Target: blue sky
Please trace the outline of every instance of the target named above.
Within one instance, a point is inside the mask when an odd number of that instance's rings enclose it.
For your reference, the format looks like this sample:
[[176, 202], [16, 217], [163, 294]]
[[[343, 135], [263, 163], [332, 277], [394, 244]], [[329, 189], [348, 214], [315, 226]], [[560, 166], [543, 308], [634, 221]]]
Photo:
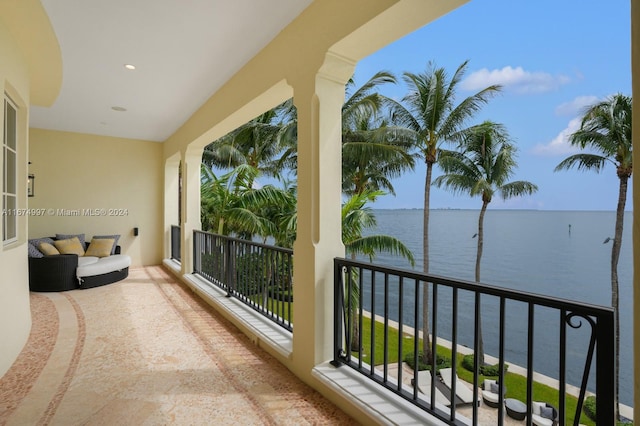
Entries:
[[[466, 78], [458, 95], [459, 100], [490, 84], [503, 84], [503, 93], [491, 101], [470, 125], [488, 119], [504, 124], [518, 147], [518, 168], [512, 180], [528, 180], [538, 185], [539, 191], [531, 196], [505, 201], [495, 198], [488, 208], [505, 208], [559, 210], [616, 210], [619, 183], [614, 168], [607, 166], [603, 172], [553, 171], [557, 164], [573, 152], [566, 142], [566, 136], [578, 128], [581, 108], [615, 93], [631, 94], [630, 35], [630, 5], [628, 0], [595, 1], [591, 0], [539, 0], [535, 1], [497, 0], [472, 0], [449, 14], [364, 59], [357, 64], [355, 78], [358, 86], [380, 70], [392, 71], [399, 79], [404, 71], [418, 73], [426, 71], [429, 60], [453, 73], [464, 60], [469, 60]], [[375, 202], [374, 208], [422, 208], [425, 168], [421, 163], [416, 169], [393, 181], [397, 196], [386, 195]], [[481, 208], [481, 199], [451, 194], [434, 186], [431, 199], [431, 208]], [[400, 100], [407, 88], [401, 83], [380, 89], [384, 95]], [[628, 193], [627, 210], [631, 210], [631, 184]], [[441, 174], [436, 165], [434, 176]]]

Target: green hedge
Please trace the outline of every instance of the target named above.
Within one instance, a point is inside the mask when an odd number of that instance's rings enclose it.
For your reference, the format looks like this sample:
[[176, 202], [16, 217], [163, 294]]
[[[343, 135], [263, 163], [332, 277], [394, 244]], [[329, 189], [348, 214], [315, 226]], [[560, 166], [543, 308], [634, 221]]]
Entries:
[[590, 396], [586, 398], [583, 406], [583, 410], [586, 416], [592, 420], [596, 421], [596, 400], [595, 396]]
[[[451, 359], [444, 356], [438, 355], [436, 362], [436, 372], [443, 368], [451, 368]], [[422, 353], [418, 353], [418, 371], [431, 370], [431, 364], [424, 363], [422, 359]], [[416, 370], [415, 366], [414, 351], [405, 355], [404, 360], [413, 370]]]
[[[481, 375], [495, 377], [499, 376], [499, 370], [500, 372], [499, 363], [494, 365], [482, 365], [478, 368]], [[474, 368], [474, 354], [470, 354], [464, 356], [462, 360], [462, 366], [469, 371], [473, 372]], [[504, 364], [505, 374], [508, 369], [508, 364]]]

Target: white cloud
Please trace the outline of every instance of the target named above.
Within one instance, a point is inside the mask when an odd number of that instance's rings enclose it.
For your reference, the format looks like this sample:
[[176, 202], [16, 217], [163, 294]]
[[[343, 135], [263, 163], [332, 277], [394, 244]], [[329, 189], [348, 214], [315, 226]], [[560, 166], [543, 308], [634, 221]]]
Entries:
[[534, 72], [526, 71], [521, 67], [514, 68], [510, 66], [506, 66], [501, 69], [488, 70], [487, 67], [472, 73], [460, 83], [462, 89], [473, 91], [482, 89], [490, 85], [497, 84], [502, 85], [505, 90], [511, 90], [519, 94], [538, 93], [551, 91], [556, 89], [570, 81], [569, 77], [562, 75], [558, 75], [554, 76], [548, 73], [542, 72]]
[[576, 117], [569, 122], [566, 128], [561, 131], [554, 139], [547, 144], [537, 144], [532, 150], [532, 154], [543, 156], [556, 156], [572, 154], [579, 152], [579, 149], [570, 145], [568, 140], [569, 136], [580, 128], [581, 122], [581, 117]]
[[599, 101], [599, 98], [595, 96], [579, 96], [571, 101], [563, 103], [556, 107], [555, 111], [556, 115], [561, 116], [573, 116], [577, 115], [582, 112], [585, 107], [592, 105], [598, 101]]

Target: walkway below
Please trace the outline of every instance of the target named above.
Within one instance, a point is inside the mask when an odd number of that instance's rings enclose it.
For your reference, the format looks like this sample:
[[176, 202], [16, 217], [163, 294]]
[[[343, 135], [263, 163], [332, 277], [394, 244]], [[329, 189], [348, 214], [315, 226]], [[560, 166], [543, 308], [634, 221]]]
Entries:
[[357, 423], [314, 390], [300, 381], [274, 358], [250, 342], [248, 338], [161, 267], [132, 268], [127, 280], [88, 290], [77, 290], [61, 293], [31, 293], [33, 327], [27, 345], [12, 367], [0, 380], [0, 425], [155, 425], [159, 424], [194, 425], [250, 425], [311, 424], [349, 425]]

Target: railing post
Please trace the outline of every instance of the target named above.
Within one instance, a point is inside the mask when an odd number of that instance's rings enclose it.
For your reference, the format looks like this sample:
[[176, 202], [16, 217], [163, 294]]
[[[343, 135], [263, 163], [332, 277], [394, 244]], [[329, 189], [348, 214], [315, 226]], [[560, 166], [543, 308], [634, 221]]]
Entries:
[[235, 286], [233, 286], [234, 281], [235, 269], [232, 264], [234, 257], [232, 253], [233, 243], [231, 239], [225, 239], [225, 264], [226, 268], [225, 275], [227, 283], [226, 282], [227, 292], [227, 297], [232, 297]]
[[340, 358], [343, 356], [342, 337], [343, 332], [341, 319], [344, 300], [342, 278], [342, 267], [337, 259], [334, 259], [334, 313], [333, 317], [334, 325], [334, 359], [330, 363], [336, 367], [341, 367]]
[[616, 424], [615, 413], [615, 400], [611, 402], [609, 397], [604, 397], [614, 395], [616, 377], [615, 372], [615, 350], [614, 333], [610, 332], [614, 329], [614, 312], [607, 312], [601, 314], [598, 318], [597, 322], [596, 371], [596, 413], [597, 419], [596, 423], [599, 425]]
[[194, 272], [198, 273], [202, 272], [198, 266], [199, 261], [201, 257], [199, 253], [198, 246], [198, 238], [197, 231], [193, 229], [193, 257], [192, 255], [193, 261], [193, 268]]
[[181, 257], [180, 250], [181, 246], [180, 235], [180, 227], [175, 225], [171, 225], [171, 258], [181, 262]]

